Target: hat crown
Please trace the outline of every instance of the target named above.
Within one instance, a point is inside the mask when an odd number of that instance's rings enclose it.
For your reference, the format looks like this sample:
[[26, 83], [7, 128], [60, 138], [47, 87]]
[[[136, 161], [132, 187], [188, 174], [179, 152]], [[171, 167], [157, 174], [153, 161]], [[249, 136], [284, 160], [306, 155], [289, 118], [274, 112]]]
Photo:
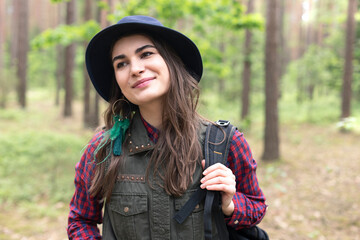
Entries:
[[163, 26], [163, 24], [156, 19], [152, 17], [139, 15], [134, 15], [132, 16], [127, 16], [118, 21], [117, 24], [137, 23], [141, 24], [145, 24], [159, 26]]

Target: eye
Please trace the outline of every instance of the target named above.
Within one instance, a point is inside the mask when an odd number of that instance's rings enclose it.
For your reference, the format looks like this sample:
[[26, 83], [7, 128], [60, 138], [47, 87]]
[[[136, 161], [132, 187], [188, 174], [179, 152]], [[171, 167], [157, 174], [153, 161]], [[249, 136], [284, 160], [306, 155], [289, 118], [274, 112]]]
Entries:
[[125, 62], [119, 62], [115, 64], [116, 69], [119, 69], [126, 66], [128, 64]]
[[141, 58], [144, 58], [153, 55], [151, 54], [155, 54], [153, 52], [147, 51], [145, 52], [144, 52], [141, 54]]

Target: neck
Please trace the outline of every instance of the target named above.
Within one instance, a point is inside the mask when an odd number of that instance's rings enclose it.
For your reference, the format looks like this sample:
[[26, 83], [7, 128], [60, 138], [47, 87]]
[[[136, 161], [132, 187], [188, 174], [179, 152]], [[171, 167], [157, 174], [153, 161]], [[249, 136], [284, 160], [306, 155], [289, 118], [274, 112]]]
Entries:
[[153, 106], [149, 105], [151, 106], [143, 106], [139, 107], [141, 115], [149, 124], [156, 128], [160, 130], [162, 125], [162, 108], [157, 107]]

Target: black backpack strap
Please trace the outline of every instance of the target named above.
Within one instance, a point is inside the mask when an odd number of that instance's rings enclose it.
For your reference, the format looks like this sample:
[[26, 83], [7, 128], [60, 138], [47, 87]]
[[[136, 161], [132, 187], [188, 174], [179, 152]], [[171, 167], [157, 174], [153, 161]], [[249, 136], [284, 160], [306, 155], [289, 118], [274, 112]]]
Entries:
[[[216, 163], [226, 164], [232, 138], [236, 128], [227, 121], [219, 120], [216, 125], [210, 124], [209, 125], [206, 132], [205, 147], [205, 168], [206, 168]], [[214, 214], [215, 223], [217, 227], [217, 231], [220, 239], [229, 239], [226, 224], [224, 220], [224, 216], [221, 210], [221, 196], [220, 192], [216, 191], [207, 191], [205, 202], [204, 213], [204, 220], [205, 240], [212, 239], [212, 214]]]
[[188, 200], [185, 204], [177, 213], [174, 217], [175, 220], [180, 224], [182, 224], [186, 218], [190, 215], [195, 208], [197, 204], [198, 204], [205, 198], [206, 194], [206, 190], [199, 187], [195, 193], [193, 193], [189, 200]]
[[[181, 224], [191, 213], [194, 209], [196, 205], [200, 203], [205, 197], [204, 218], [205, 239], [212, 239], [212, 214], [214, 214], [215, 223], [218, 228], [218, 232], [220, 239], [228, 239], [226, 227], [223, 214], [221, 210], [221, 205], [220, 201], [221, 197], [220, 193], [215, 191], [209, 191], [199, 188], [190, 198], [174, 217], [177, 222]], [[228, 121], [219, 120], [216, 124], [209, 124], [206, 130], [205, 142], [204, 146], [205, 168], [219, 162], [225, 164], [227, 160], [228, 154], [230, 148], [232, 137], [235, 131], [236, 127], [232, 126]]]
[[206, 168], [214, 164], [220, 162], [218, 163], [226, 164], [231, 143], [234, 133], [237, 128], [235, 126], [231, 125], [229, 121], [220, 120], [213, 124], [209, 124], [206, 131], [205, 148], [205, 168]]

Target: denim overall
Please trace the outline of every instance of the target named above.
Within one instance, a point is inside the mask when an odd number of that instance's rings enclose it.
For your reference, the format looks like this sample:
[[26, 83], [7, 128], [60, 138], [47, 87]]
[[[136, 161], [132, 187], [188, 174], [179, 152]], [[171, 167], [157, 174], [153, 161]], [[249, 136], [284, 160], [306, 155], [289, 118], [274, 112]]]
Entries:
[[[204, 238], [203, 214], [204, 206], [201, 202], [183, 224], [179, 224], [172, 218], [175, 214], [187, 201], [200, 184], [200, 180], [202, 176], [202, 168], [199, 163], [193, 176], [193, 183], [190, 184], [187, 191], [180, 197], [169, 196], [159, 184], [159, 177], [155, 176], [150, 172], [148, 182], [145, 178], [145, 173], [152, 151], [154, 144], [149, 138], [146, 130], [138, 113], [136, 113], [127, 134], [126, 141], [123, 148], [124, 160], [114, 188], [110, 201], [105, 204], [105, 208], [103, 224], [103, 240], [111, 239], [142, 240], [152, 239], [157, 240], [169, 239], [176, 240], [184, 239], [189, 240], [200, 240]], [[200, 126], [200, 139], [202, 146], [204, 140], [206, 125]]]

